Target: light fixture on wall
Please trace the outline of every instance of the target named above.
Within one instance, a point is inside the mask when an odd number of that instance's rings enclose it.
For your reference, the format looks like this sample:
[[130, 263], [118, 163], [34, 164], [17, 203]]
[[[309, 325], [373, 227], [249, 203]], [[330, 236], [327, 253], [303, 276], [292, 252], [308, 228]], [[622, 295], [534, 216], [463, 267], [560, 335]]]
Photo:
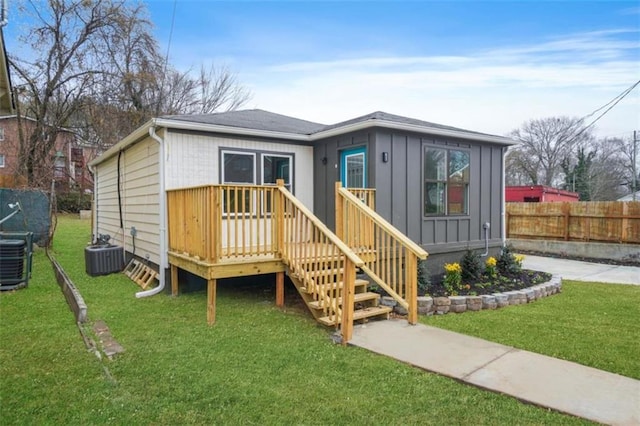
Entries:
[[385, 164], [386, 163], [389, 161], [389, 153], [387, 152], [382, 152], [382, 160]]
[[326, 165], [328, 160], [327, 157], [323, 157], [321, 160], [322, 164], [325, 165]]

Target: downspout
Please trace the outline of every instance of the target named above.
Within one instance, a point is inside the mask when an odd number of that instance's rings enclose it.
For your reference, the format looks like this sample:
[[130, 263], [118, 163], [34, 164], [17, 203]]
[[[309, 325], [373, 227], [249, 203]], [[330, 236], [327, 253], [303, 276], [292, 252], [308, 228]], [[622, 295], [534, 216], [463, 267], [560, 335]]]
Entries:
[[97, 199], [97, 180], [98, 182], [97, 173], [97, 169], [89, 164], [87, 169], [92, 173], [93, 179], [93, 203], [92, 214], [93, 218], [92, 223], [93, 223], [92, 236], [92, 242], [96, 240], [97, 236], [98, 222], [98, 217], [97, 210], [98, 212]]
[[506, 163], [506, 154], [508, 150], [508, 147], [502, 147], [502, 159], [501, 182], [501, 195], [502, 199], [501, 206], [501, 223], [502, 245], [504, 247], [506, 247], [506, 198], [505, 194], [506, 186], [506, 169], [505, 171]]
[[136, 298], [141, 298], [155, 295], [163, 291], [165, 286], [165, 270], [167, 266], [166, 222], [166, 207], [165, 174], [165, 141], [157, 135], [155, 131], [155, 119], [149, 129], [149, 136], [159, 144], [159, 153], [158, 157], [159, 163], [159, 200], [160, 206], [159, 218], [160, 230], [159, 243], [160, 247], [159, 281], [159, 285], [152, 289], [136, 293]]

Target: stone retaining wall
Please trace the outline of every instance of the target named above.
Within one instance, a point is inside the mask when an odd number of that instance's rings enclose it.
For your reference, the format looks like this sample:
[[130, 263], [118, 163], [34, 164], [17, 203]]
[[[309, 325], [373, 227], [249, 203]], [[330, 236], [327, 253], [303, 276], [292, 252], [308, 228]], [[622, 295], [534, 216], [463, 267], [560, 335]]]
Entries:
[[[440, 315], [450, 313], [460, 313], [468, 311], [478, 311], [484, 309], [495, 309], [513, 305], [530, 303], [541, 298], [546, 297], [561, 292], [562, 286], [560, 275], [553, 275], [550, 281], [524, 289], [499, 293], [494, 293], [490, 295], [472, 296], [462, 296], [434, 297], [424, 296], [418, 297], [418, 312], [422, 315]], [[407, 311], [401, 306], [390, 296], [385, 296], [381, 298], [381, 305], [389, 306], [394, 308], [394, 312], [401, 315], [406, 315]]]

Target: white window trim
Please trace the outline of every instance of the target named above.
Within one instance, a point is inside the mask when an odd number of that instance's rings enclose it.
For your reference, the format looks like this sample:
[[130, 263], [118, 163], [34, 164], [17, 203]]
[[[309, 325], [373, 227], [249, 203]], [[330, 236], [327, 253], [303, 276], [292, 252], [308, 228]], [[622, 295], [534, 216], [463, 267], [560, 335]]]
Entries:
[[260, 153], [261, 181], [261, 185], [274, 185], [274, 183], [267, 183], [264, 181], [265, 177], [264, 168], [264, 157], [270, 157], [287, 158], [289, 161], [289, 183], [284, 186], [291, 187], [287, 189], [292, 190], [293, 180], [293, 156], [288, 154], [282, 154]]
[[[227, 150], [221, 150], [221, 184], [250, 184], [255, 185], [257, 172], [256, 167], [256, 153], [252, 152]], [[226, 154], [230, 154], [250, 156], [253, 158], [252, 165], [253, 163], [253, 182], [237, 182], [227, 181], [225, 178], [225, 164], [224, 159]]]
[[4, 154], [0, 154], [0, 168], [5, 168], [5, 166], [6, 158]]

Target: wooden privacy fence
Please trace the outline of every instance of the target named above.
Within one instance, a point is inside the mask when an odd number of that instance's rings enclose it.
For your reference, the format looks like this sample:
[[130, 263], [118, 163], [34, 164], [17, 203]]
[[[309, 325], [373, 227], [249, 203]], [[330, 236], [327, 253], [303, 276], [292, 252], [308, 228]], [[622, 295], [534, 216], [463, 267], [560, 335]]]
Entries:
[[418, 259], [426, 259], [427, 253], [421, 248], [389, 223], [368, 206], [366, 201], [359, 198], [348, 189], [342, 188], [339, 181], [336, 185], [336, 234], [363, 259], [364, 263], [361, 269], [402, 306], [408, 311], [408, 322], [414, 325], [417, 321], [417, 265]]
[[519, 239], [533, 239], [617, 243], [640, 244], [640, 201], [623, 202], [619, 201], [607, 202], [577, 202], [555, 203], [507, 203], [506, 214], [506, 232], [508, 238]]

